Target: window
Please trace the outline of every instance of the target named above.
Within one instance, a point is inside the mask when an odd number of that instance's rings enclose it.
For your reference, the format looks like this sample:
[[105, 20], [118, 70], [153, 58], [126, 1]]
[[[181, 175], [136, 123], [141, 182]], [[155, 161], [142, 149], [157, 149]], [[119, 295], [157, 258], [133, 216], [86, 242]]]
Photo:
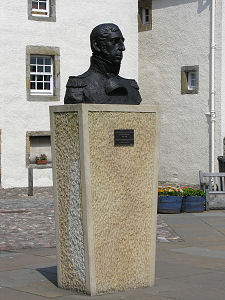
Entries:
[[31, 20], [38, 21], [42, 21], [55, 22], [56, 20], [56, 0], [28, 0], [28, 19]]
[[198, 93], [199, 85], [199, 66], [185, 66], [181, 68], [181, 93], [184, 94], [196, 94]]
[[36, 15], [40, 16], [40, 15], [44, 17], [49, 17], [49, 0], [32, 0], [32, 15]]
[[139, 0], [138, 3], [138, 28], [139, 32], [151, 30], [152, 28], [152, 0]]
[[[40, 156], [41, 154], [45, 154], [47, 157], [48, 165], [46, 166], [45, 164], [44, 168], [49, 167], [51, 167], [52, 158], [51, 151], [51, 145], [50, 132], [48, 131], [31, 131], [26, 133], [26, 164], [27, 168], [30, 164], [34, 165], [36, 164], [36, 156]], [[41, 167], [36, 167], [39, 168]]]
[[41, 56], [31, 55], [30, 58], [30, 94], [33, 95], [53, 95], [53, 58], [50, 56]]
[[26, 69], [27, 101], [55, 101], [60, 100], [60, 51], [58, 47], [32, 46], [27, 46], [26, 51], [27, 58], [26, 63]]
[[150, 10], [147, 8], [142, 8], [142, 25], [146, 25], [150, 23]]
[[196, 88], [196, 72], [190, 72], [186, 73], [188, 74], [188, 90], [195, 90]]

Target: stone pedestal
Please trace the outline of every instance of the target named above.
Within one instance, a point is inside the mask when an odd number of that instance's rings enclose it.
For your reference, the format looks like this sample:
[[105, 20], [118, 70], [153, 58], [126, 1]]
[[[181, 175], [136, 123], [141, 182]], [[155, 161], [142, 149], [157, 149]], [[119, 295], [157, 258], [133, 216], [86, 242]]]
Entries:
[[[57, 246], [58, 283], [61, 288], [74, 289], [92, 295], [134, 288], [152, 286], [155, 278], [155, 261], [158, 171], [159, 133], [159, 112], [157, 107], [151, 106], [76, 104], [50, 107], [53, 163], [53, 174], [55, 198], [55, 207]], [[130, 130], [131, 136], [123, 131], [116, 138], [120, 145], [115, 146], [115, 130]]]

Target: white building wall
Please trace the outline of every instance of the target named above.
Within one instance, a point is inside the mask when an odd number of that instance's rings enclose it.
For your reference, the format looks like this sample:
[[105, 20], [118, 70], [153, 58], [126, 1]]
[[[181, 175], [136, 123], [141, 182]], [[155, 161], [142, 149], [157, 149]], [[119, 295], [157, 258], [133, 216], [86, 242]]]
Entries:
[[[118, 24], [124, 34], [126, 50], [122, 64], [121, 75], [128, 78], [138, 78], [138, 48], [137, 15], [137, 1], [129, 0], [120, 1], [102, 0], [62, 0], [56, 1], [56, 22], [44, 22], [28, 20], [27, 11], [27, 0], [0, 1], [1, 16], [0, 21], [0, 37], [1, 41], [0, 60], [1, 69], [0, 78], [0, 129], [2, 129], [2, 151], [1, 155], [2, 175], [2, 187], [6, 188], [18, 186], [27, 186], [27, 169], [25, 165], [26, 131], [44, 131], [49, 130], [49, 105], [56, 105], [63, 104], [66, 83], [69, 75], [79, 75], [88, 69], [91, 52], [89, 44], [89, 35], [94, 26], [106, 22], [112, 22]], [[26, 98], [26, 45], [51, 46], [60, 47], [60, 67], [61, 91], [60, 102], [28, 102]], [[51, 168], [42, 170], [34, 170], [34, 186], [47, 186], [52, 185]]]
[[[160, 168], [159, 181], [184, 184], [199, 184], [198, 171], [200, 170], [209, 171], [209, 134], [210, 126], [209, 107], [209, 65], [210, 43], [210, 1], [205, 2], [194, 0], [153, 0], [153, 25], [151, 31], [139, 33], [139, 82], [144, 100], [145, 104], [157, 104], [161, 105], [162, 114], [161, 125]], [[199, 65], [199, 94], [187, 94], [181, 95], [181, 67]], [[221, 155], [218, 149], [216, 155]], [[217, 123], [217, 132], [220, 124]]]
[[[222, 141], [224, 137], [225, 139], [225, 4], [223, 0], [222, 4], [221, 15], [221, 42], [219, 45], [219, 49], [221, 49], [221, 53], [222, 57], [221, 64], [219, 64], [218, 68], [220, 68], [221, 74], [221, 110], [222, 114], [221, 119], [221, 139]], [[221, 154], [223, 151], [223, 149], [221, 149]]]

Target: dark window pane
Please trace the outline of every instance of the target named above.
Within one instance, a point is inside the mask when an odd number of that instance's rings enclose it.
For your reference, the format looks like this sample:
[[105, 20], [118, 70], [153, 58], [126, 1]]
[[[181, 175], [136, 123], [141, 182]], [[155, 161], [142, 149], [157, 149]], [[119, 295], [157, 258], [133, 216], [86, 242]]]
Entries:
[[45, 61], [45, 65], [51, 65], [51, 59], [50, 58], [46, 58]]
[[43, 66], [38, 66], [37, 69], [38, 72], [43, 72]]
[[32, 72], [36, 72], [36, 66], [30, 66], [30, 71]]
[[34, 9], [38, 9], [38, 3], [34, 1], [32, 1], [32, 8]]
[[42, 65], [43, 65], [43, 58], [39, 58], [41, 57], [37, 58], [37, 64]]
[[146, 23], [149, 23], [149, 16], [146, 16]]
[[50, 83], [44, 83], [44, 89], [46, 90], [50, 90]]
[[32, 57], [31, 55], [30, 60], [30, 64], [36, 64], [36, 57]]
[[35, 75], [30, 75], [30, 79], [31, 81], [35, 81]]
[[35, 89], [35, 82], [31, 82], [30, 85], [30, 89]]
[[38, 75], [37, 77], [37, 81], [43, 81], [43, 76], [42, 75]]
[[45, 75], [44, 77], [44, 81], [50, 81], [50, 76], [49, 75]]
[[44, 2], [40, 2], [39, 4], [39, 8], [45, 10], [46, 10], [46, 3]]
[[46, 66], [45, 68], [45, 72], [51, 72], [51, 67], [50, 66]]
[[39, 90], [43, 90], [43, 83], [42, 82], [38, 82], [37, 85], [37, 89]]

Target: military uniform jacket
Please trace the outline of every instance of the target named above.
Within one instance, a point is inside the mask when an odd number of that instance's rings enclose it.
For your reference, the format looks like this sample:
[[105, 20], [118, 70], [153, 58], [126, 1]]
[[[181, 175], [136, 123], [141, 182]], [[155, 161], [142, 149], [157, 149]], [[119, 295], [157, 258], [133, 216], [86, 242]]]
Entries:
[[64, 104], [90, 103], [103, 104], [131, 104], [136, 105], [141, 103], [141, 98], [138, 85], [136, 81], [132, 79], [126, 79], [121, 77], [114, 72], [112, 73], [113, 68], [110, 67], [109, 63], [102, 60], [93, 56], [92, 55], [91, 61], [91, 65], [88, 71], [83, 74], [79, 76], [70, 76], [68, 82], [66, 86], [66, 94], [64, 100]]

